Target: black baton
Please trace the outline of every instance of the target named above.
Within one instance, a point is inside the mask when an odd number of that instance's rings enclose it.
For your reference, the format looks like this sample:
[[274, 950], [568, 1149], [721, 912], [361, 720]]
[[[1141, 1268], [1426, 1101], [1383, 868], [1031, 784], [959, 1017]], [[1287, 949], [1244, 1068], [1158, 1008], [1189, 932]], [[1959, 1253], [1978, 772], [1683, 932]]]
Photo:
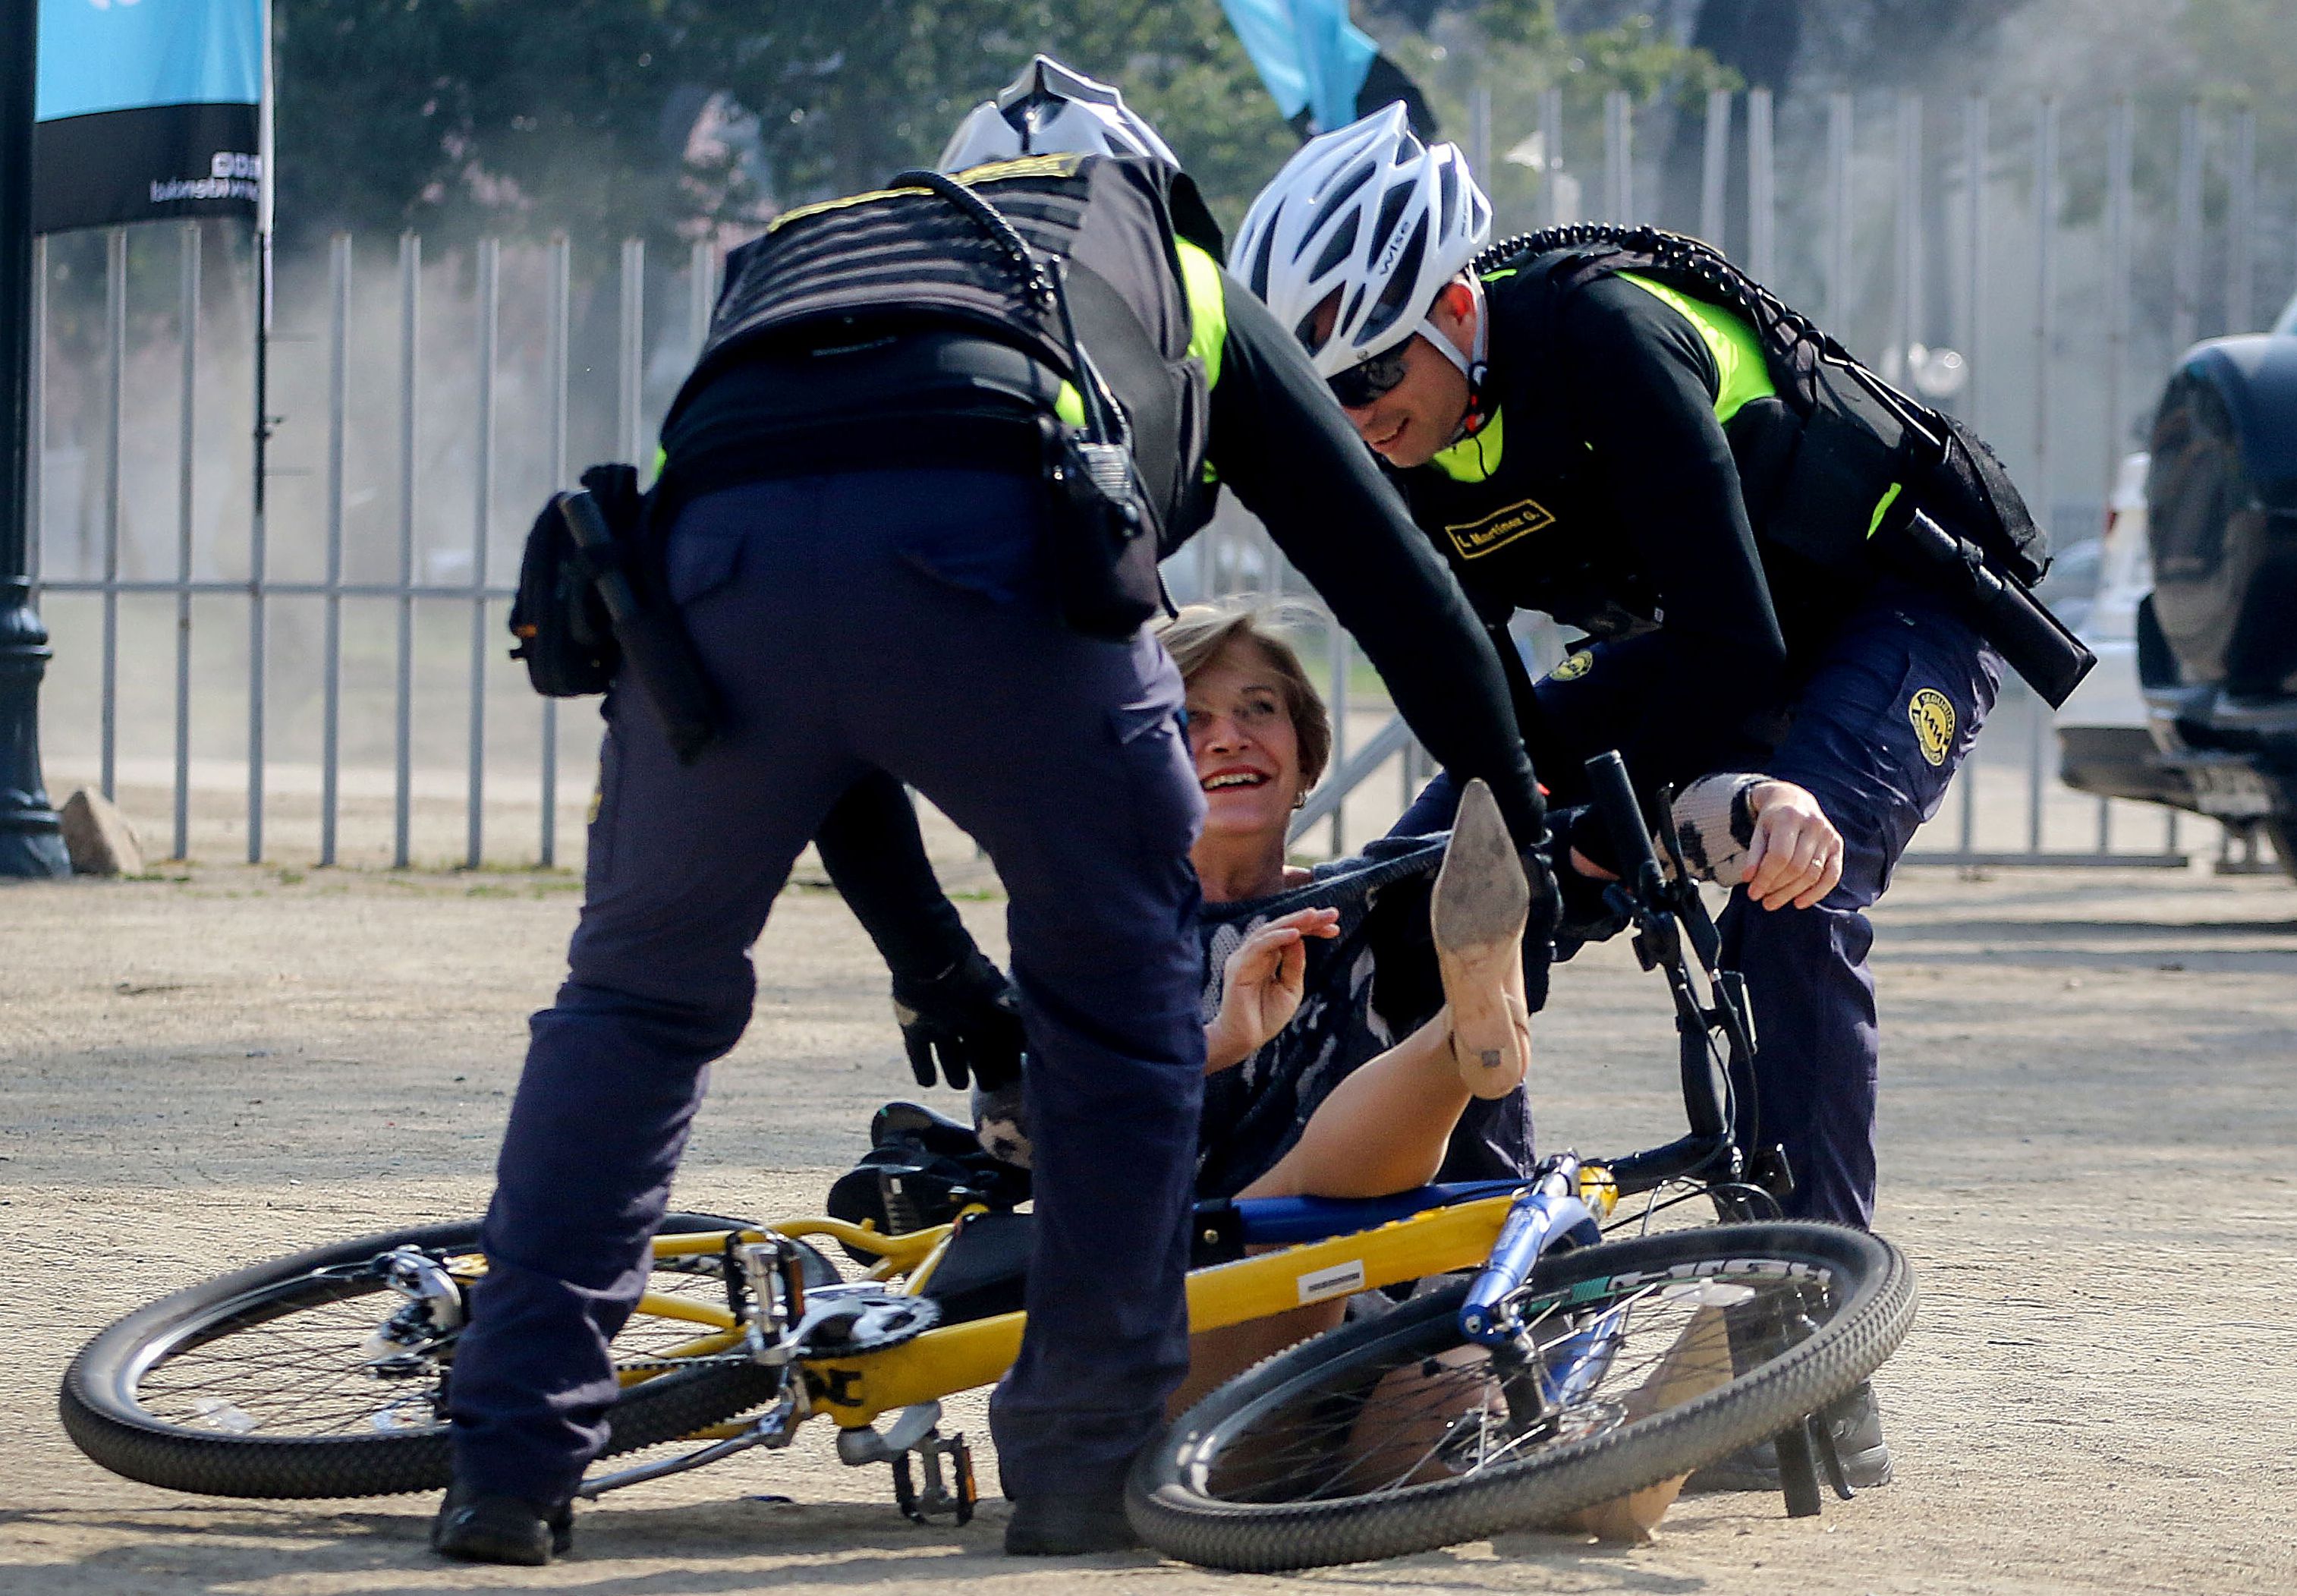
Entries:
[[625, 564], [628, 552], [615, 539], [593, 496], [587, 489], [560, 494], [556, 501], [574, 543], [586, 557], [623, 656], [658, 712], [671, 746], [681, 764], [691, 764], [717, 736], [719, 704], [679, 616], [665, 605], [648, 605], [630, 581]]

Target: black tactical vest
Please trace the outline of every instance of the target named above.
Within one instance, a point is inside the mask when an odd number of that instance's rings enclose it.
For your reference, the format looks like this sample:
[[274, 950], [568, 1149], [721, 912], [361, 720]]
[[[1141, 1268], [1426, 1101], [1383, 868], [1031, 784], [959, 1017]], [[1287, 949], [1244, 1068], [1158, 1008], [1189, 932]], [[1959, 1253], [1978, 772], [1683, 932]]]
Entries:
[[[1008, 219], [1033, 250], [1066, 259], [1066, 286], [1080, 339], [1128, 419], [1136, 464], [1157, 517], [1160, 547], [1169, 550], [1193, 531], [1211, 507], [1201, 486], [1209, 406], [1203, 366], [1188, 355], [1192, 319], [1173, 239], [1185, 235], [1219, 259], [1220, 235], [1189, 178], [1157, 161], [1127, 158], [1058, 155], [994, 163], [957, 175]], [[1026, 292], [1011, 263], [974, 218], [922, 187], [869, 193], [784, 212], [763, 236], [734, 251], [704, 349], [679, 404], [730, 362], [778, 350], [898, 333], [905, 327], [958, 325], [1019, 348], [1067, 383], [1076, 381], [1058, 326]]]

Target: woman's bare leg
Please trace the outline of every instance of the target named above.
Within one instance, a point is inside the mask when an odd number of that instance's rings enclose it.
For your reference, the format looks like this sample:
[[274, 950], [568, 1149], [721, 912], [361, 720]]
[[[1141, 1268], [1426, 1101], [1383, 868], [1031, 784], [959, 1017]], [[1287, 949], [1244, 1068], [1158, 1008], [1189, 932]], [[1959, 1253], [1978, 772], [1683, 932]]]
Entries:
[[1244, 1197], [1311, 1196], [1338, 1198], [1378, 1197], [1409, 1189], [1430, 1181], [1442, 1164], [1448, 1139], [1470, 1098], [1451, 1047], [1450, 1011], [1446, 1008], [1397, 1044], [1345, 1077], [1315, 1109], [1297, 1143], [1269, 1171], [1238, 1194]]

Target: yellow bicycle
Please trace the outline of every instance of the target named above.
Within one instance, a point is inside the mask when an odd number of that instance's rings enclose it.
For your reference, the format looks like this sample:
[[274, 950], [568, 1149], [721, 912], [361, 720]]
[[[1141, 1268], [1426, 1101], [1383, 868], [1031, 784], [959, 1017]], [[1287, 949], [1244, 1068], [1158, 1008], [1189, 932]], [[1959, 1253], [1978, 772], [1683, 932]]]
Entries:
[[[1199, 1204], [1187, 1291], [1192, 1331], [1236, 1325], [1345, 1298], [1366, 1311], [1214, 1389], [1140, 1458], [1129, 1498], [1136, 1526], [1160, 1550], [1210, 1565], [1268, 1570], [1394, 1555], [1560, 1518], [1777, 1438], [1791, 1510], [1817, 1510], [1813, 1451], [1847, 1495], [1816, 1410], [1852, 1390], [1890, 1354], [1913, 1319], [1914, 1283], [1896, 1249], [1860, 1231], [1778, 1221], [1729, 1100], [1748, 1049], [1741, 993], [1713, 973], [1713, 931], [1693, 890], [1662, 877], [1647, 843], [1626, 894], [1645, 964], [1665, 970], [1677, 1008], [1690, 1134], [1667, 1147], [1600, 1164], [1557, 1155], [1527, 1181], [1437, 1185], [1379, 1199], [1270, 1198]], [[653, 1242], [653, 1280], [615, 1347], [624, 1390], [613, 1412], [609, 1457], [682, 1441], [691, 1450], [591, 1477], [587, 1497], [788, 1442], [808, 1419], [831, 1422], [846, 1464], [892, 1464], [897, 1503], [913, 1518], [970, 1518], [976, 1491], [965, 1437], [942, 1433], [942, 1398], [997, 1380], [1018, 1353], [1031, 1215], [957, 1193], [951, 1221], [912, 1229], [819, 1216], [772, 1222], [674, 1214]], [[205, 1282], [133, 1312], [94, 1338], [66, 1373], [61, 1417], [80, 1450], [115, 1473], [170, 1489], [238, 1497], [350, 1497], [442, 1488], [450, 1477], [446, 1397], [469, 1287], [486, 1268], [474, 1221], [347, 1241]], [[1714, 1201], [1724, 1224], [1650, 1233], [1608, 1239], [1601, 1228], [1621, 1197], [1684, 1188]], [[970, 1129], [910, 1111], [926, 1131], [964, 1139]], [[884, 1213], [912, 1212], [888, 1165]]]

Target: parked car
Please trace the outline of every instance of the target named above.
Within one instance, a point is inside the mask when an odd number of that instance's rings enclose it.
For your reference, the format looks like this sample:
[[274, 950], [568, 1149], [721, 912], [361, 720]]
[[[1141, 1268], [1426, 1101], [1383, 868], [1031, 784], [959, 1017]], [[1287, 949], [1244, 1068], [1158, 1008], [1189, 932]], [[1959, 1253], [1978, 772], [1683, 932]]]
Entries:
[[[2070, 785], [2107, 795], [2162, 802], [2218, 819], [2239, 833], [2262, 829], [2292, 876], [2297, 876], [2297, 299], [2267, 333], [2209, 340], [2188, 351], [2171, 375], [2155, 415], [2147, 453], [2123, 464], [2097, 595], [2084, 631], [2101, 664], [2060, 713], [2061, 770]], [[2147, 745], [2134, 738], [2128, 687], [2134, 671]], [[2127, 489], [2142, 458], [2143, 514]]]

